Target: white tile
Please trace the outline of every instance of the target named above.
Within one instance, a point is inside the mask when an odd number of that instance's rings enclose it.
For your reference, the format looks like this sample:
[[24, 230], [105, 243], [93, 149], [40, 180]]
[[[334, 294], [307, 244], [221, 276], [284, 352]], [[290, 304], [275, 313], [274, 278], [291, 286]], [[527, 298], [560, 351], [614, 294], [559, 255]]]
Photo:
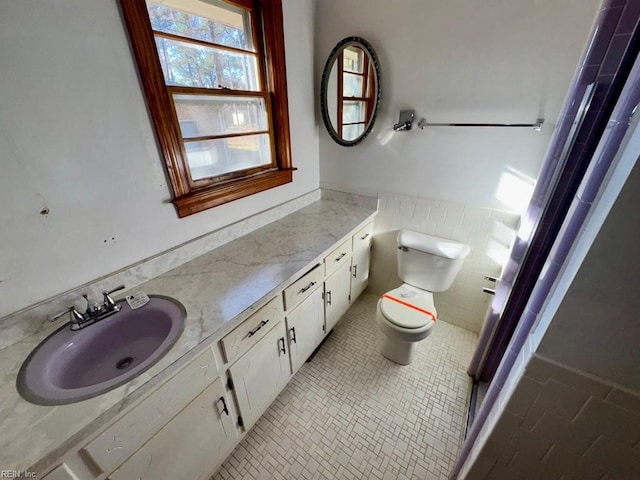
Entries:
[[555, 363], [553, 363], [538, 355], [534, 355], [527, 367], [526, 375], [537, 381], [545, 382], [549, 379], [553, 379], [558, 382], [595, 397], [604, 399], [611, 390], [612, 387], [593, 377], [587, 376]]
[[606, 398], [606, 401], [614, 404], [618, 406], [632, 411], [637, 414], [640, 414], [640, 394], [636, 393], [630, 392], [625, 391], [618, 388], [613, 388]]
[[449, 225], [455, 228], [462, 227], [462, 223], [464, 215], [464, 210], [463, 206], [459, 206], [454, 208], [450, 207], [446, 208], [445, 222]]
[[535, 404], [547, 410], [569, 419], [573, 419], [585, 404], [590, 397], [582, 392], [561, 384], [553, 380], [548, 380], [539, 394]]
[[640, 440], [640, 416], [629, 410], [620, 408], [615, 405], [595, 398], [590, 398], [586, 405], [575, 418], [574, 423], [579, 426], [601, 434], [610, 436], [617, 439], [617, 441], [630, 447], [635, 446]]
[[521, 417], [525, 417], [529, 409], [536, 399], [543, 386], [543, 384], [530, 379], [525, 376], [520, 379], [518, 385], [509, 400], [506, 407], [510, 412]]
[[616, 441], [613, 437], [604, 436], [599, 438], [584, 456], [586, 460], [591, 461], [595, 463], [611, 473], [611, 478], [618, 479], [635, 479], [640, 478], [640, 459], [632, 449], [625, 445]]
[[436, 226], [436, 230], [435, 235], [446, 239], [451, 239], [452, 233], [452, 227], [445, 223], [438, 223]]

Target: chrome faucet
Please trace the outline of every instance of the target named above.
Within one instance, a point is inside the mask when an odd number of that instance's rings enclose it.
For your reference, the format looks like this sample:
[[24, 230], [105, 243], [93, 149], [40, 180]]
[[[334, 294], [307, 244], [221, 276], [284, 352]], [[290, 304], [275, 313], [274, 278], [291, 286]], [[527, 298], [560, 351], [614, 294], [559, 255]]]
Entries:
[[112, 315], [120, 311], [121, 305], [117, 304], [110, 295], [125, 288], [123, 284], [111, 290], [103, 292], [103, 303], [93, 302], [90, 301], [87, 294], [81, 295], [87, 301], [87, 306], [84, 313], [78, 312], [74, 306], [72, 306], [50, 318], [50, 322], [54, 322], [68, 313], [71, 326], [71, 330], [76, 331], [99, 321]]

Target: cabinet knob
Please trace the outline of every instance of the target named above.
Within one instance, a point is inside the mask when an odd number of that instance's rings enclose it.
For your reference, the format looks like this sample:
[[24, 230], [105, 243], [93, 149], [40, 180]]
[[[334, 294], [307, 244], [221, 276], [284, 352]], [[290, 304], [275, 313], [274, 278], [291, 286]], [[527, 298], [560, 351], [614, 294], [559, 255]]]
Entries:
[[297, 343], [296, 338], [295, 327], [291, 327], [290, 330], [291, 335], [290, 336], [291, 342], [296, 343]]
[[353, 265], [352, 270], [352, 274], [353, 278], [357, 278], [357, 264], [355, 265]]
[[286, 342], [284, 337], [282, 337], [278, 340], [278, 344], [280, 344], [281, 341], [283, 346], [279, 347], [279, 351], [280, 351], [284, 354], [286, 354]]
[[327, 291], [326, 294], [326, 301], [327, 305], [331, 305], [331, 291]]
[[339, 262], [343, 257], [347, 255], [346, 251], [345, 253], [344, 251], [339, 257], [335, 258], [334, 262]]
[[368, 233], [367, 232], [364, 236], [360, 237], [361, 240], [365, 240], [370, 234]]

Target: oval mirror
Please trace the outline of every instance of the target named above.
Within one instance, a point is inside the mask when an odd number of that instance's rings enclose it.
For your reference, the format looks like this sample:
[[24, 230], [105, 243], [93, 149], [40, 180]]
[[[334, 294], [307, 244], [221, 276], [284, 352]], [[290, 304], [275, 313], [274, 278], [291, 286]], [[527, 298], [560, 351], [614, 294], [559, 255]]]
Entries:
[[324, 68], [321, 84], [321, 108], [323, 120], [330, 135], [339, 144], [345, 146], [354, 146], [361, 142], [372, 130], [380, 100], [380, 75], [378, 59], [371, 45], [360, 37], [347, 37], [338, 43], [331, 53]]

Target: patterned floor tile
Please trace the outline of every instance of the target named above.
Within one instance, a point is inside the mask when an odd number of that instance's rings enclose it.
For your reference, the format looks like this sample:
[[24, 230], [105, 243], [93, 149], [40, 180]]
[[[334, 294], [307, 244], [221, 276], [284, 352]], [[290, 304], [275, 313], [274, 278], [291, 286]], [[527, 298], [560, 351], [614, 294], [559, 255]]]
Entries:
[[438, 322], [431, 336], [419, 343], [414, 361], [410, 366], [398, 366], [378, 353], [383, 338], [375, 323], [376, 296], [365, 293], [352, 306], [310, 362], [304, 365], [217, 472], [211, 480], [322, 479], [396, 479], [447, 479], [461, 445], [471, 382], [466, 371], [477, 338], [476, 334], [444, 322]]

